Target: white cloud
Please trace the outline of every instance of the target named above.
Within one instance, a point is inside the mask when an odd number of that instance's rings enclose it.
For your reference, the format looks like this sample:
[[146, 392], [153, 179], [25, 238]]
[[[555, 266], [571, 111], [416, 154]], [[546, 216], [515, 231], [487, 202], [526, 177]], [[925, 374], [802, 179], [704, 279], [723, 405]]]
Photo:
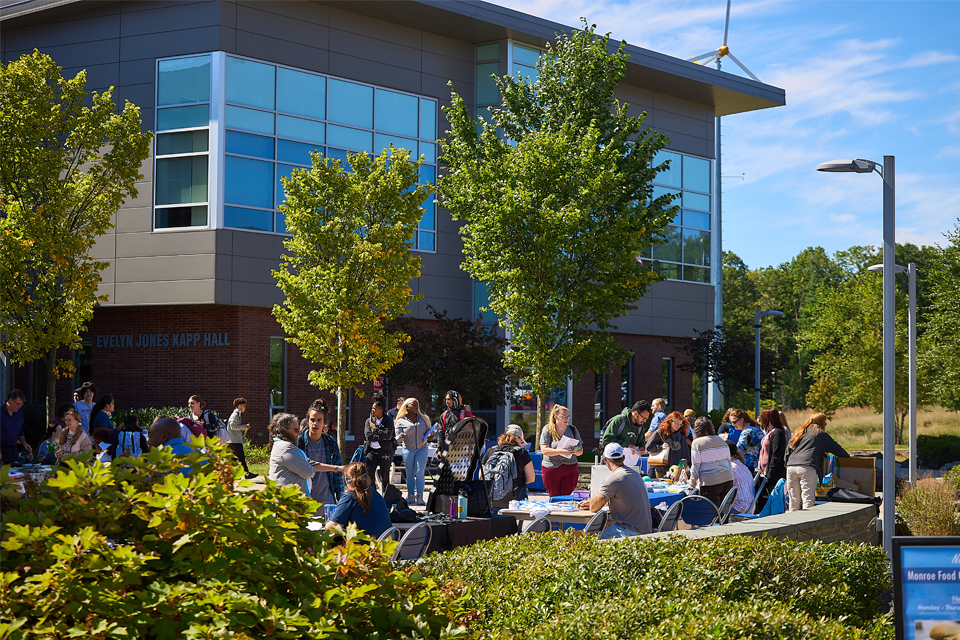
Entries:
[[911, 68], [956, 62], [960, 60], [960, 56], [956, 55], [933, 51], [916, 53], [899, 65], [902, 68]]

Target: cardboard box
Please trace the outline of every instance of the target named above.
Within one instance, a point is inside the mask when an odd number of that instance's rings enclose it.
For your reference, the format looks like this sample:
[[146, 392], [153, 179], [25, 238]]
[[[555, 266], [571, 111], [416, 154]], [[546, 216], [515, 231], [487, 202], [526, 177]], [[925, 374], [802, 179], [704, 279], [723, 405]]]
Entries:
[[835, 476], [849, 483], [857, 485], [857, 489], [851, 489], [867, 496], [874, 496], [876, 492], [876, 458], [836, 458], [836, 469]]

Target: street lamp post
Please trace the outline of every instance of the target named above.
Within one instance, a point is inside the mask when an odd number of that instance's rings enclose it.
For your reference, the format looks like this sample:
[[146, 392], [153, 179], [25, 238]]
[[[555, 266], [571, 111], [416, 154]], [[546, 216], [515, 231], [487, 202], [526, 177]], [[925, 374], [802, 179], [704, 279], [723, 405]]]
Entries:
[[[911, 485], [915, 484], [917, 477], [917, 459], [916, 446], [917, 424], [917, 354], [916, 331], [916, 282], [917, 268], [915, 263], [909, 263], [905, 269], [902, 265], [895, 265], [895, 273], [907, 272], [908, 276], [909, 306], [909, 426], [909, 481]], [[883, 264], [869, 266], [869, 271], [883, 272]]]
[[878, 163], [864, 159], [831, 161], [818, 165], [817, 170], [827, 172], [879, 173], [883, 181], [883, 391], [883, 491], [882, 536], [884, 549], [892, 563], [892, 538], [894, 527], [895, 497], [894, 422], [895, 400], [894, 340], [895, 296], [894, 283], [895, 216], [895, 156], [886, 155], [881, 169]]
[[760, 322], [762, 317], [771, 316], [780, 316], [784, 315], [782, 311], [776, 310], [765, 311], [761, 312], [759, 310], [755, 312], [755, 408], [754, 419], [759, 419], [760, 403], [760, 329], [761, 325]]

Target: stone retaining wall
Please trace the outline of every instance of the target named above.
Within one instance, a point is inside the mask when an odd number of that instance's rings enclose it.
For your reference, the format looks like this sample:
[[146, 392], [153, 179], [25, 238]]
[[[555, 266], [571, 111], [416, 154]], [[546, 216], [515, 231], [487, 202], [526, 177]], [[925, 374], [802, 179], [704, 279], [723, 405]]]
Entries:
[[769, 536], [800, 541], [819, 540], [826, 542], [842, 542], [880, 544], [880, 537], [875, 520], [877, 513], [874, 505], [831, 503], [816, 506], [812, 509], [769, 516], [748, 521], [692, 530], [683, 530], [646, 536], [655, 537], [677, 534], [692, 538], [704, 538], [727, 535]]

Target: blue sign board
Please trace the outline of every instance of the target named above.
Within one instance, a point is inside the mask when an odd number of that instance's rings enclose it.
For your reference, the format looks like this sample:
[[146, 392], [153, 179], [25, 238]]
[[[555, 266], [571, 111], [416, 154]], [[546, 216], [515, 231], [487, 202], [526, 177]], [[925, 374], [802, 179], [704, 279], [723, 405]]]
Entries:
[[894, 561], [893, 569], [896, 613], [896, 634], [898, 640], [921, 640], [960, 639], [960, 537], [893, 537]]

